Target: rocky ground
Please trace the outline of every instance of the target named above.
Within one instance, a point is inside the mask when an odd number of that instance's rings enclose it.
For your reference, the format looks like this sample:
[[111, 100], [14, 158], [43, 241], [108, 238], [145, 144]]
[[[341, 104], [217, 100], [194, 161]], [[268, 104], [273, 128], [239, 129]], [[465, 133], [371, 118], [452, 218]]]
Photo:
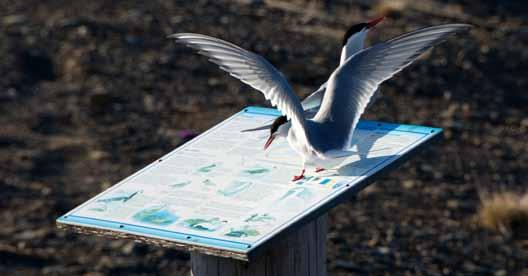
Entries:
[[411, 161], [331, 212], [328, 266], [331, 275], [392, 274], [456, 275], [465, 274], [528, 275], [528, 242], [511, 235], [500, 235], [478, 227], [473, 219], [478, 206], [480, 192], [508, 190], [515, 192], [526, 191], [526, 171], [528, 167], [528, 78], [528, 6], [520, 1], [419, 1], [299, 1], [121, 1], [20, 1], [0, 0], [0, 223], [0, 273], [6, 275], [73, 274], [185, 274], [188, 270], [188, 254], [124, 241], [78, 235], [57, 230], [54, 222], [57, 217], [179, 145], [185, 139], [182, 130], [203, 131], [247, 105], [266, 105], [261, 95], [165, 37], [174, 32], [196, 32], [220, 37], [262, 54], [287, 75], [298, 94], [306, 95], [325, 80], [337, 63], [341, 36], [348, 25], [384, 14], [389, 17], [368, 36], [373, 43], [419, 27], [442, 23], [463, 22], [475, 25], [471, 32], [448, 41], [382, 86], [383, 97], [366, 114], [367, 118], [393, 122], [430, 125], [445, 128], [444, 142], [424, 151]]

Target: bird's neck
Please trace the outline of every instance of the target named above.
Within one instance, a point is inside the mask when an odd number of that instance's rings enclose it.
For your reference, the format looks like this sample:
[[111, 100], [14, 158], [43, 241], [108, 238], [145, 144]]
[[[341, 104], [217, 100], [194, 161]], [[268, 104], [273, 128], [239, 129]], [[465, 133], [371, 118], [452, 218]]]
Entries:
[[340, 65], [342, 65], [346, 60], [347, 59], [356, 53], [364, 48], [364, 42], [368, 31], [367, 30], [363, 30], [363, 31], [358, 32], [351, 36], [343, 47], [342, 49], [340, 61]]

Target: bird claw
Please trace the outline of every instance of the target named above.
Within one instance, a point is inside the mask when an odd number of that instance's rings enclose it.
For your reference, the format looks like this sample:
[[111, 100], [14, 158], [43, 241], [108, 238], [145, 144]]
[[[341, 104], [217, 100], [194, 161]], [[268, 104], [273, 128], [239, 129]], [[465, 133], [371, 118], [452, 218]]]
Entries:
[[302, 175], [297, 175], [299, 176], [294, 176], [292, 180], [293, 181], [297, 181], [304, 178], [304, 176]]
[[292, 181], [297, 181], [304, 178], [305, 169], [303, 169], [300, 175], [296, 176], [293, 177]]

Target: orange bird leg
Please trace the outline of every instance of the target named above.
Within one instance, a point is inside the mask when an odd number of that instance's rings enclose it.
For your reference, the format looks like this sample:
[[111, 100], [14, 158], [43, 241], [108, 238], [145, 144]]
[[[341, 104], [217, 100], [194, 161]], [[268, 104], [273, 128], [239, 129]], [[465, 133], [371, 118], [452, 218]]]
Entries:
[[318, 166], [315, 170], [316, 173], [320, 172], [325, 170], [325, 168], [319, 167]]

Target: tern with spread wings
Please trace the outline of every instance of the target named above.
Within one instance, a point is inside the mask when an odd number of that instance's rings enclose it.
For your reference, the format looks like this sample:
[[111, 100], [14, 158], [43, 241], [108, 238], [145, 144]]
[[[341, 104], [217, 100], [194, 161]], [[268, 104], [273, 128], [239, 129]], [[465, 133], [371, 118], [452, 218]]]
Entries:
[[[339, 160], [355, 153], [350, 150], [351, 140], [357, 123], [380, 84], [409, 65], [425, 51], [447, 39], [450, 35], [469, 29], [471, 25], [461, 24], [447, 24], [416, 30], [358, 51], [346, 59], [331, 75], [326, 84], [324, 95], [319, 109], [313, 118], [307, 118], [300, 100], [281, 73], [263, 57], [226, 41], [204, 35], [191, 33], [180, 33], [169, 36], [178, 42], [194, 49], [234, 77], [260, 91], [285, 117], [274, 132], [271, 132], [267, 145], [278, 135], [286, 135], [289, 145], [301, 156], [302, 170], [300, 175], [294, 176], [294, 181], [304, 178], [306, 164], [322, 168], [329, 168]], [[284, 134], [285, 126], [288, 121], [291, 125]]]

